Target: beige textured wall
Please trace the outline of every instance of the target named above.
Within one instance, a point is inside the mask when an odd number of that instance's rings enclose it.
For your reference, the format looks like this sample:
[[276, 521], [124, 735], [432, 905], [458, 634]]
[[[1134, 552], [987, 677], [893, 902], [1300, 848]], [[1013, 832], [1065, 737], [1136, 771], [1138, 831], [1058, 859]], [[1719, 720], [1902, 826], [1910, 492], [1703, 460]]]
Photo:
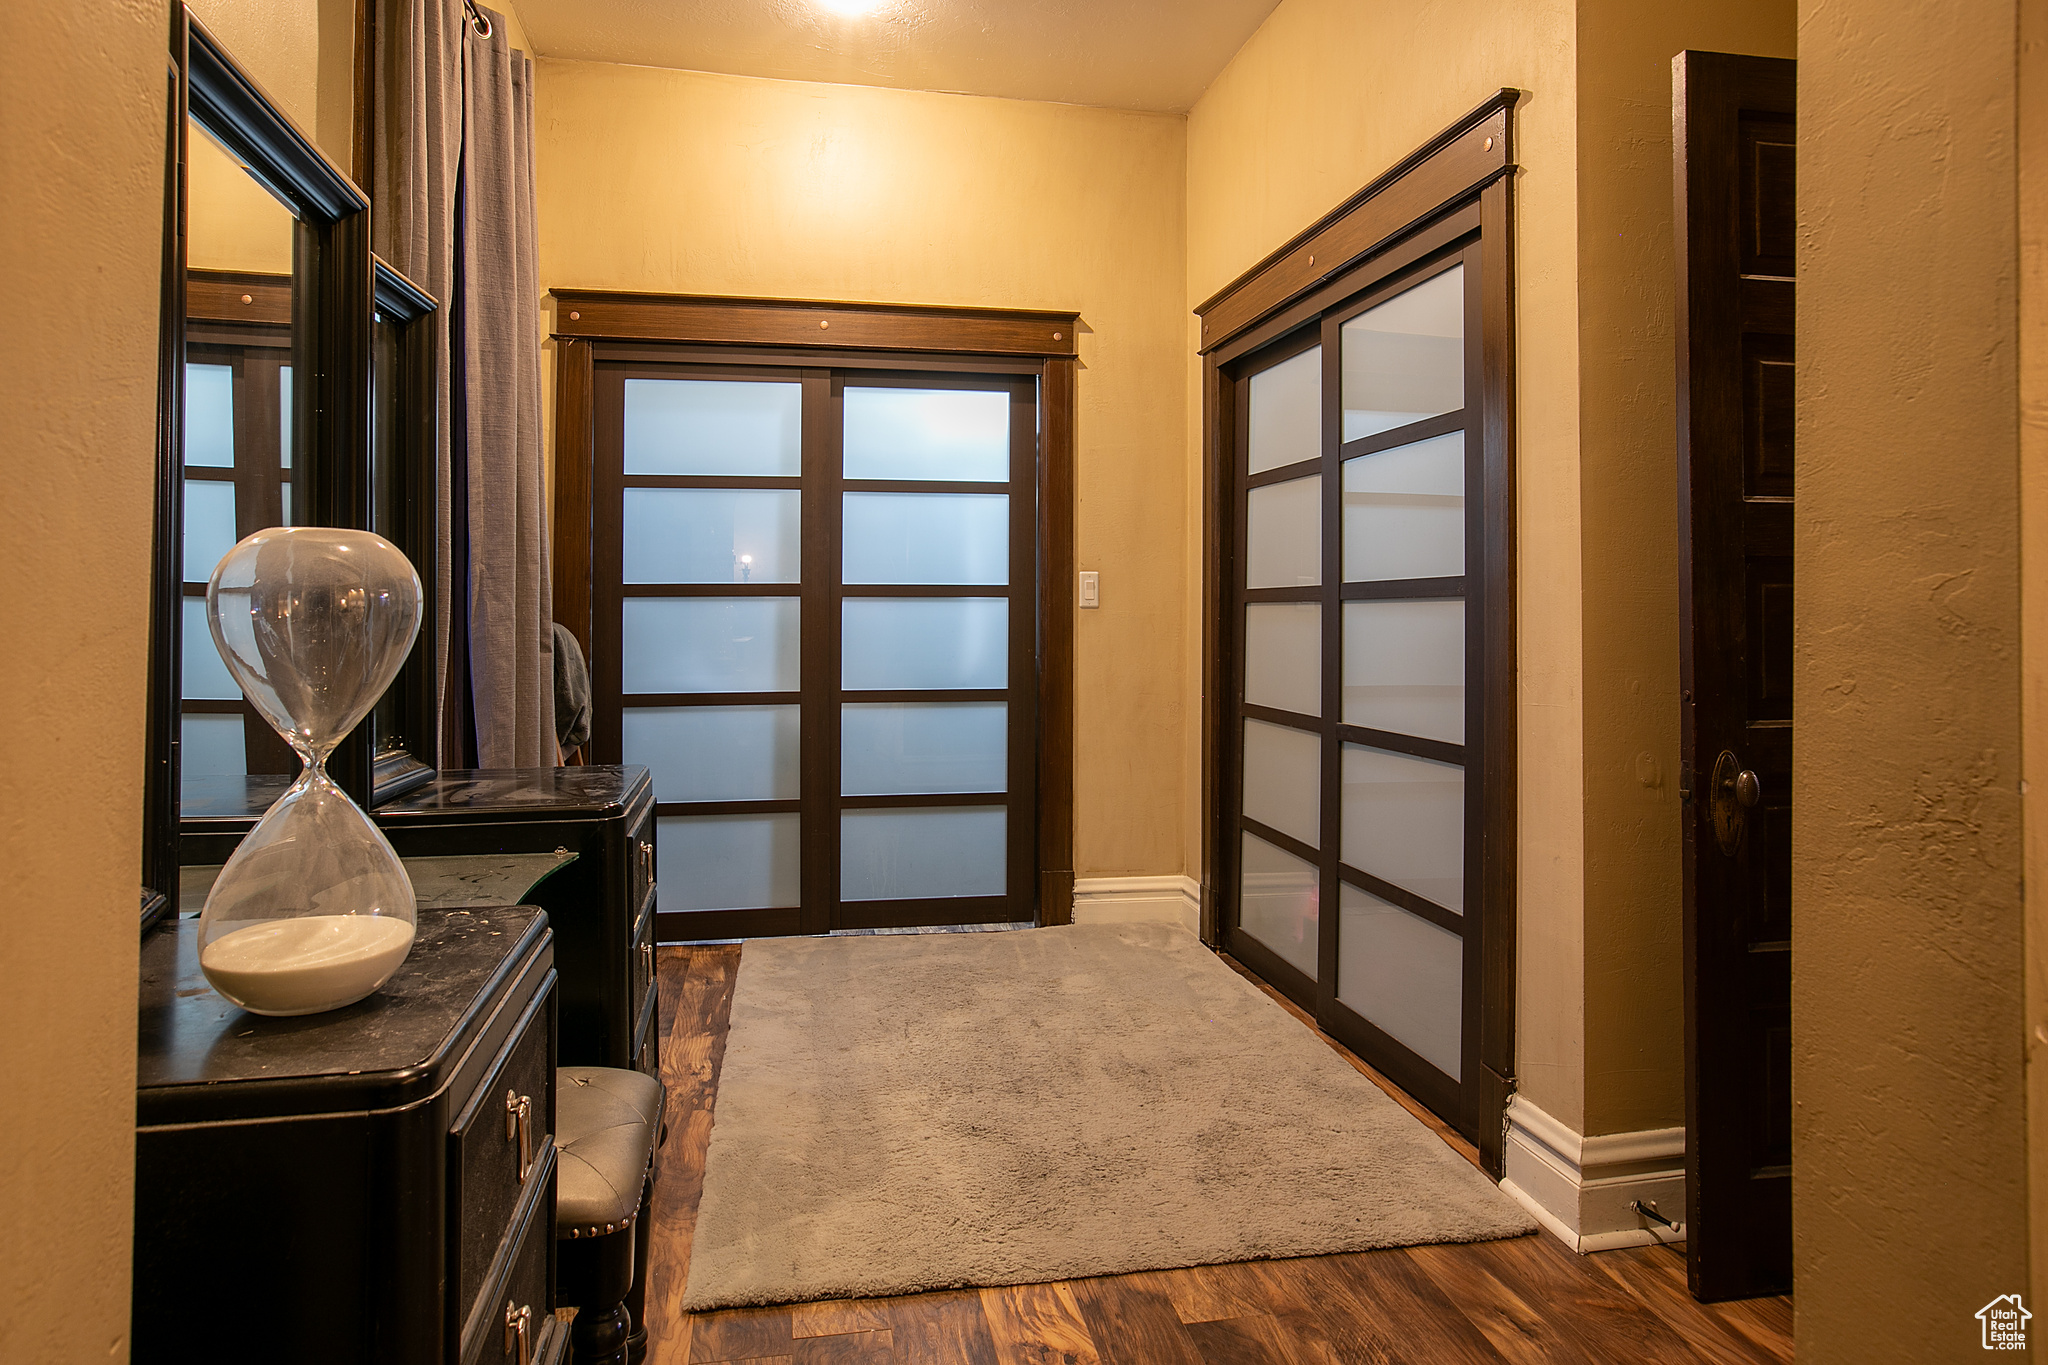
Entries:
[[1580, 467], [1585, 859], [1585, 1133], [1601, 1135], [1684, 1124], [1681, 813], [1677, 796], [1679, 728], [1671, 58], [1686, 49], [1787, 57], [1795, 55], [1796, 0], [1718, 0], [1681, 6], [1645, 6], [1632, 0], [1578, 0], [1578, 24]]
[[346, 174], [350, 170], [353, 136], [353, 71], [357, 0], [190, 0], [190, 9], [270, 97]]
[[1797, 617], [1794, 941], [1795, 1261], [1800, 1361], [1927, 1362], [1981, 1358], [1974, 1313], [1992, 1298], [2027, 1287], [2028, 1241], [2022, 978], [2020, 498], [2015, 128], [2016, 7], [2012, 0], [1800, 0]]
[[[1506, 85], [1531, 92], [1518, 108], [1517, 236], [1521, 839], [1518, 1063], [1523, 1094], [1576, 1129], [1583, 1122], [1583, 827], [1578, 356], [1575, 30], [1571, 0], [1453, 0], [1424, 8], [1394, 0], [1285, 0], [1195, 105], [1188, 120], [1188, 261], [1185, 308], [1193, 307], [1490, 94]], [[1200, 603], [1192, 603], [1190, 669], [1198, 663]], [[1199, 465], [1197, 424], [1188, 443], [1190, 479]], [[1197, 866], [1200, 830], [1184, 825]], [[1199, 565], [1200, 545], [1191, 540], [1185, 553]]]
[[542, 286], [1076, 310], [1084, 317], [1078, 396], [1078, 566], [1102, 572], [1102, 608], [1076, 613], [1076, 870], [1080, 876], [1180, 872], [1187, 746], [1185, 500], [1182, 119], [1038, 103], [542, 60], [537, 85], [537, 172]]
[[507, 37], [514, 48], [526, 52], [530, 57], [537, 56], [515, 8], [504, 0], [499, 3], [485, 6], [497, 11], [505, 20]]
[[0, 570], [10, 582], [0, 676], [0, 861], [7, 983], [0, 995], [0, 1092], [7, 1096], [0, 1140], [0, 1206], [12, 1231], [0, 1241], [0, 1359], [34, 1365], [127, 1359], [131, 1222], [138, 877], [164, 143], [166, 6], [153, 0], [112, 5], [12, 7], [0, 68], [0, 253], [35, 270], [0, 338]]

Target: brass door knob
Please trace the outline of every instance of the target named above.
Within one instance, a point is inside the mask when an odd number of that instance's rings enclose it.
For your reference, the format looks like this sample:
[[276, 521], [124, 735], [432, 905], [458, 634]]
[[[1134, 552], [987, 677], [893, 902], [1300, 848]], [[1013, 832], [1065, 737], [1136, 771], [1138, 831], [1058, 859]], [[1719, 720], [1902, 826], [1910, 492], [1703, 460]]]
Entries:
[[1709, 786], [1709, 811], [1718, 845], [1723, 854], [1732, 857], [1739, 851], [1745, 828], [1748, 810], [1756, 806], [1761, 796], [1760, 780], [1754, 772], [1744, 768], [1732, 750], [1723, 750], [1716, 759]]

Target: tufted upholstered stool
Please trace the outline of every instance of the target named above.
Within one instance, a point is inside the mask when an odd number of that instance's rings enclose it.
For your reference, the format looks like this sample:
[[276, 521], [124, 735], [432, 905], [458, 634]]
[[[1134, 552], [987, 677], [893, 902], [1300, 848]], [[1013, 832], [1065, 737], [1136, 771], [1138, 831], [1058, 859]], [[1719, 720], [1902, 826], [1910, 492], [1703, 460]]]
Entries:
[[571, 1336], [577, 1365], [625, 1365], [635, 1326], [624, 1303], [636, 1281], [635, 1224], [641, 1220], [665, 1094], [660, 1081], [637, 1071], [596, 1067], [564, 1067], [557, 1070], [556, 1116], [558, 1159], [555, 1225], [558, 1299], [578, 1309]]

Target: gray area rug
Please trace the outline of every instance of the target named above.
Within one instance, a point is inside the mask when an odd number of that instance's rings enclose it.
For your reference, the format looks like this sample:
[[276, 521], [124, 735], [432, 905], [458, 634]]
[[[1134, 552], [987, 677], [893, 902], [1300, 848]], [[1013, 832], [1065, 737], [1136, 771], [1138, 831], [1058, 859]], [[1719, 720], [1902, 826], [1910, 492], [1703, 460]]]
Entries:
[[683, 1306], [685, 1310], [1054, 1280], [1130, 1271], [1515, 1236], [1536, 1226], [1517, 1204], [1295, 1020], [1178, 927], [1134, 922], [988, 933], [748, 941], [740, 961]]

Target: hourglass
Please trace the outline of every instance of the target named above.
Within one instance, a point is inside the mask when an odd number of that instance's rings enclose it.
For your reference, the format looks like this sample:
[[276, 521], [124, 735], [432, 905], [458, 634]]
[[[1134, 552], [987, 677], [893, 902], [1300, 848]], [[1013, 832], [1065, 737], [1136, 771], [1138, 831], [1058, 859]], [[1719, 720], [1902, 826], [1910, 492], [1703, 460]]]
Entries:
[[207, 608], [213, 641], [247, 699], [300, 756], [305, 768], [244, 839], [217, 877], [200, 919], [200, 966], [214, 990], [247, 1011], [279, 1017], [314, 1013], [350, 1005], [377, 990], [403, 962], [413, 942], [417, 910], [411, 880], [385, 836], [325, 772], [326, 757], [382, 697], [415, 642], [422, 609], [422, 585], [411, 563], [393, 544], [367, 531], [299, 526], [261, 530], [238, 543], [218, 564], [207, 586]]

